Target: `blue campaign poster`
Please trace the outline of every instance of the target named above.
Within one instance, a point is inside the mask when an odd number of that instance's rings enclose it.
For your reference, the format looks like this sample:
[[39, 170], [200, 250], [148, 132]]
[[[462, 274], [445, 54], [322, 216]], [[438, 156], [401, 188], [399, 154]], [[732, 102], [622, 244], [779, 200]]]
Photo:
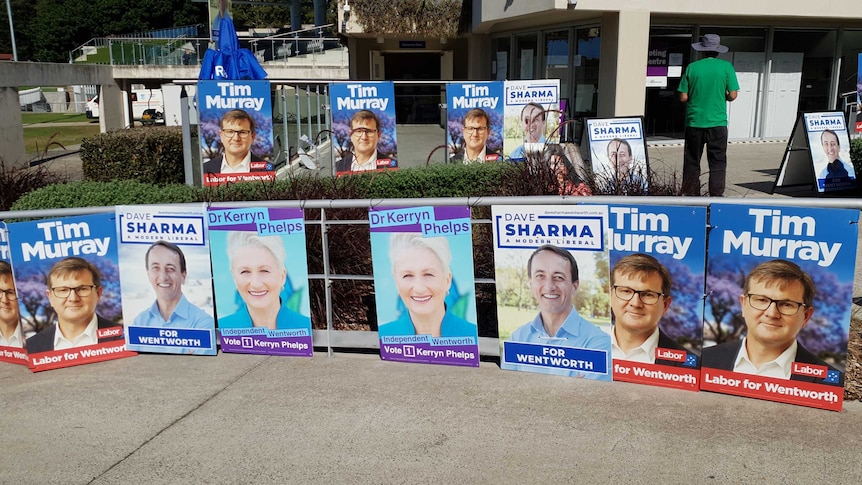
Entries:
[[610, 205], [610, 239], [611, 303], [613, 324], [611, 328], [614, 380], [639, 383], [695, 391], [699, 390], [703, 305], [706, 257], [706, 207], [696, 207], [634, 205]]
[[585, 121], [589, 142], [591, 166], [597, 183], [608, 188], [610, 193], [625, 193], [629, 195], [642, 195], [648, 192], [648, 181], [649, 167], [642, 118], [631, 118], [589, 119]]
[[332, 109], [332, 130], [335, 141], [336, 173], [343, 174], [355, 172], [398, 168], [394, 84], [390, 80], [379, 82], [347, 82], [330, 84], [330, 94]]
[[0, 293], [0, 332], [0, 361], [28, 365], [29, 361], [24, 345], [24, 338], [20, 323], [20, 313], [18, 307], [18, 293], [15, 286], [10, 260], [8, 240], [5, 223], [0, 222]]
[[611, 381], [611, 341], [608, 328], [610, 324], [609, 280], [608, 207], [585, 206], [492, 206], [495, 276], [497, 288], [498, 331], [501, 347], [501, 368], [607, 381]]
[[514, 161], [525, 161], [529, 154], [541, 158], [547, 144], [558, 143], [561, 114], [559, 107], [560, 79], [545, 79], [542, 80], [504, 81], [504, 135], [503, 148], [505, 157]]
[[117, 206], [116, 211], [116, 228], [119, 239], [119, 258], [127, 348], [140, 352], [210, 355], [216, 355], [216, 348], [209, 247], [205, 224], [204, 205], [166, 205], [162, 206]]
[[210, 81], [199, 81], [197, 91], [199, 118], [199, 132], [203, 180], [205, 187], [243, 181], [255, 181], [274, 180], [275, 173], [271, 158], [273, 147], [273, 130], [270, 82], [265, 80], [214, 80]]
[[117, 240], [113, 213], [13, 223], [7, 225], [13, 271], [19, 298], [19, 309], [29, 357], [29, 368], [35, 372], [137, 355], [125, 348], [120, 281], [118, 265]]
[[862, 52], [860, 52], [857, 57], [857, 85], [856, 83], [857, 95], [856, 114], [855, 121], [855, 133], [862, 133]]
[[710, 230], [703, 338], [701, 389], [730, 394], [833, 410], [841, 410], [856, 256], [858, 210], [713, 204], [710, 209]]
[[478, 335], [475, 301], [470, 207], [426, 207], [380, 208], [369, 211], [376, 302], [381, 359], [402, 362], [472, 366], [479, 366]]
[[262, 207], [242, 208], [210, 207], [207, 216], [211, 242], [218, 325], [222, 351], [227, 352], [309, 357], [313, 355], [306, 248], [305, 226], [302, 208], [266, 208]]
[[503, 107], [502, 102], [503, 82], [479, 82], [459, 83], [449, 82], [446, 87], [447, 97], [447, 153], [450, 160], [466, 163], [502, 161], [503, 137]]
[[850, 158], [850, 142], [843, 112], [828, 112], [826, 113], [805, 113], [804, 117], [807, 138], [812, 159], [818, 192], [823, 193], [856, 189], [855, 169]]

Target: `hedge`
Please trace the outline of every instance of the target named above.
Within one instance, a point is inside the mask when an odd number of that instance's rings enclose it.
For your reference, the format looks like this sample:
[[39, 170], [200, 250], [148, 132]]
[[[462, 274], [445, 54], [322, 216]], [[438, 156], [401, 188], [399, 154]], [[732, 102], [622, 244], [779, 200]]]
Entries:
[[857, 183], [859, 183], [859, 174], [862, 173], [862, 138], [857, 138], [850, 141], [850, 157], [854, 167], [856, 174], [857, 179]]
[[158, 185], [130, 180], [117, 180], [105, 182], [76, 182], [54, 185], [28, 193], [13, 204], [12, 210], [26, 210], [140, 204], [162, 204], [200, 201], [204, 202], [335, 199], [461, 197], [533, 195], [558, 194], [557, 180], [550, 171], [532, 167], [527, 164], [483, 164], [479, 165], [447, 164], [421, 168], [411, 168], [394, 171], [366, 173], [336, 178], [327, 177], [299, 176], [279, 181], [229, 184], [217, 187], [190, 187], [183, 184]]
[[129, 180], [107, 182], [71, 182], [47, 187], [30, 192], [19, 199], [14, 203], [11, 210], [26, 210], [123, 205], [146, 204], [165, 204], [199, 201], [199, 189], [180, 184], [161, 186]]
[[182, 133], [180, 127], [143, 127], [114, 131], [83, 139], [81, 146], [82, 169], [86, 180], [94, 181], [132, 180], [158, 184], [183, 183], [184, 179], [184, 170]]

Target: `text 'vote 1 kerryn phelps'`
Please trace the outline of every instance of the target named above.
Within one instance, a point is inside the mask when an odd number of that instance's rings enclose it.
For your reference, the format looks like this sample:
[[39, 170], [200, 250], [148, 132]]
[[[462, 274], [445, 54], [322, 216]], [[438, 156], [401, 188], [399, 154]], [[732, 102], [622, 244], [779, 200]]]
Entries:
[[501, 346], [501, 368], [607, 381], [611, 380], [611, 357], [608, 257], [608, 206], [532, 206], [528, 207], [492, 206], [492, 216], [495, 242], [494, 255], [497, 290], [498, 330]]
[[[124, 319], [127, 330], [126, 334], [127, 348], [141, 352], [148, 352], [199, 355], [217, 355], [208, 237], [206, 233], [204, 204], [193, 205], [117, 206], [116, 211], [116, 226], [120, 241], [119, 254]], [[147, 278], [141, 278], [142, 269]]]
[[406, 208], [377, 208], [369, 211], [377, 316], [381, 359], [404, 362], [469, 366], [479, 366], [478, 331], [476, 314], [470, 209], [466, 207], [437, 207], [426, 206]]
[[305, 223], [302, 209], [253, 207], [245, 208], [210, 207], [207, 215], [211, 247], [213, 256], [213, 279], [216, 297], [217, 318], [222, 351], [227, 352], [305, 357], [313, 357], [306, 247]]

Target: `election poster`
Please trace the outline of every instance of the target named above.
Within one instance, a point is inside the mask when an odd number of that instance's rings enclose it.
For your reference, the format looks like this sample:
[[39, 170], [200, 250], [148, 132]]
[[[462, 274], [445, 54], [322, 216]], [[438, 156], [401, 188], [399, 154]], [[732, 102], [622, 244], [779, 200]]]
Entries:
[[125, 347], [116, 233], [113, 212], [91, 215], [13, 223], [7, 224], [14, 279], [16, 283], [22, 328], [29, 357], [29, 367], [34, 372], [104, 361], [137, 355]]
[[339, 175], [357, 172], [398, 168], [397, 155], [396, 122], [394, 99], [394, 85], [392, 81], [381, 81], [377, 82], [347, 82], [330, 84], [330, 94], [332, 109], [332, 130], [335, 143], [335, 173]]
[[213, 257], [213, 280], [216, 298], [217, 320], [222, 352], [307, 357], [313, 356], [305, 230], [302, 208], [245, 208], [209, 207], [207, 217]]
[[607, 188], [607, 192], [628, 195], [645, 195], [648, 191], [648, 178], [649, 168], [646, 143], [643, 131], [643, 119], [639, 117], [630, 118], [586, 119], [589, 146], [589, 158], [596, 183]]
[[862, 52], [859, 52], [857, 58], [857, 83], [856, 87], [857, 91], [856, 113], [855, 120], [855, 133], [862, 133]]
[[120, 278], [127, 348], [140, 352], [204, 355], [216, 355], [215, 324], [213, 316], [213, 297], [209, 246], [206, 231], [204, 205], [118, 206], [116, 210], [116, 229], [119, 241]]
[[614, 380], [694, 391], [699, 391], [700, 357], [702, 345], [703, 295], [706, 260], [706, 207], [631, 205], [611, 205], [609, 209], [610, 231], [610, 269], [612, 322], [611, 333]]
[[381, 360], [479, 367], [478, 330], [476, 313], [470, 209], [462, 206], [446, 207], [421, 206], [406, 208], [376, 208], [369, 211], [370, 233]]
[[710, 208], [710, 233], [704, 318], [701, 390], [711, 391], [837, 411], [841, 409], [842, 403], [856, 254], [858, 210], [839, 209], [754, 206], [713, 204]]
[[498, 319], [498, 331], [501, 347], [501, 368], [607, 381], [611, 381], [611, 354], [609, 290], [609, 247], [608, 206], [492, 206], [495, 271]]
[[850, 142], [843, 112], [838, 111], [822, 113], [804, 113], [805, 126], [809, 149], [813, 162], [817, 191], [821, 193], [851, 190], [856, 188], [855, 170], [850, 158]]
[[484, 82], [454, 83], [447, 83], [447, 151], [449, 160], [453, 162], [470, 163], [498, 162], [503, 160], [502, 154], [503, 144], [503, 82]]
[[24, 338], [20, 322], [20, 317], [18, 305], [18, 294], [15, 285], [10, 260], [7, 230], [4, 223], [0, 221], [0, 361], [28, 365], [29, 361], [24, 345]]
[[559, 128], [561, 116], [559, 104], [560, 79], [546, 79], [540, 80], [504, 81], [504, 133], [503, 148], [505, 157], [513, 161], [525, 161], [531, 153], [535, 157], [543, 157], [546, 145], [559, 143]]
[[206, 187], [246, 181], [269, 181], [275, 179], [275, 169], [271, 160], [273, 148], [272, 106], [269, 81], [263, 80], [203, 80], [198, 82], [199, 132], [203, 182]]

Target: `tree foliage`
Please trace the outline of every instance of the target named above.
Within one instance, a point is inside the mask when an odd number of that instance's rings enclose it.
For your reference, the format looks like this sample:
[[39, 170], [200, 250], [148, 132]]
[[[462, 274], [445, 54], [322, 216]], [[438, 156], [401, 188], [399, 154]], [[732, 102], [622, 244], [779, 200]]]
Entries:
[[[242, 4], [234, 4], [231, 9], [231, 15], [237, 30], [246, 30], [250, 28], [266, 28], [289, 29], [291, 25], [290, 5], [272, 5], [274, 0], [248, 0], [254, 3]], [[300, 24], [314, 24], [314, 6], [312, 0], [303, 0], [300, 9]], [[332, 24], [336, 22], [336, 0], [327, 0], [325, 24]]]
[[350, 2], [353, 13], [365, 32], [373, 35], [382, 34], [414, 35], [432, 37], [456, 37], [464, 28], [460, 27], [466, 23], [463, 18], [466, 14], [464, 7], [472, 3], [461, 0], [355, 0]]
[[[841, 282], [834, 274], [815, 265], [801, 264], [802, 269], [812, 277], [815, 285], [814, 305], [815, 311], [807, 325], [799, 334], [799, 339], [805, 343], [806, 348], [822, 358], [829, 358], [837, 362], [842, 360], [848, 337], [842, 325], [848, 319], [847, 306], [852, 297], [853, 286], [852, 282]], [[704, 340], [720, 343], [739, 340], [744, 336], [746, 329], [739, 298], [743, 293], [743, 286], [746, 275], [754, 266], [751, 261], [727, 257], [711, 258], [707, 281], [706, 308], [704, 318]]]
[[[11, 0], [17, 50], [19, 60], [50, 62], [68, 62], [69, 52], [93, 38], [129, 34], [186, 25], [202, 25], [199, 35], [203, 37], [208, 36], [208, 15], [207, 4], [185, 0], [138, 0], [134, 2], [118, 2], [114, 0], [95, 0], [88, 2], [77, 0]], [[257, 27], [290, 28], [290, 8], [286, 6], [238, 4], [233, 7], [232, 15], [239, 31]], [[0, 52], [12, 52], [8, 22], [0, 22]], [[303, 23], [314, 23], [313, 0], [302, 0], [301, 13]], [[326, 11], [326, 23], [333, 23], [335, 18], [335, 1], [330, 1]]]

